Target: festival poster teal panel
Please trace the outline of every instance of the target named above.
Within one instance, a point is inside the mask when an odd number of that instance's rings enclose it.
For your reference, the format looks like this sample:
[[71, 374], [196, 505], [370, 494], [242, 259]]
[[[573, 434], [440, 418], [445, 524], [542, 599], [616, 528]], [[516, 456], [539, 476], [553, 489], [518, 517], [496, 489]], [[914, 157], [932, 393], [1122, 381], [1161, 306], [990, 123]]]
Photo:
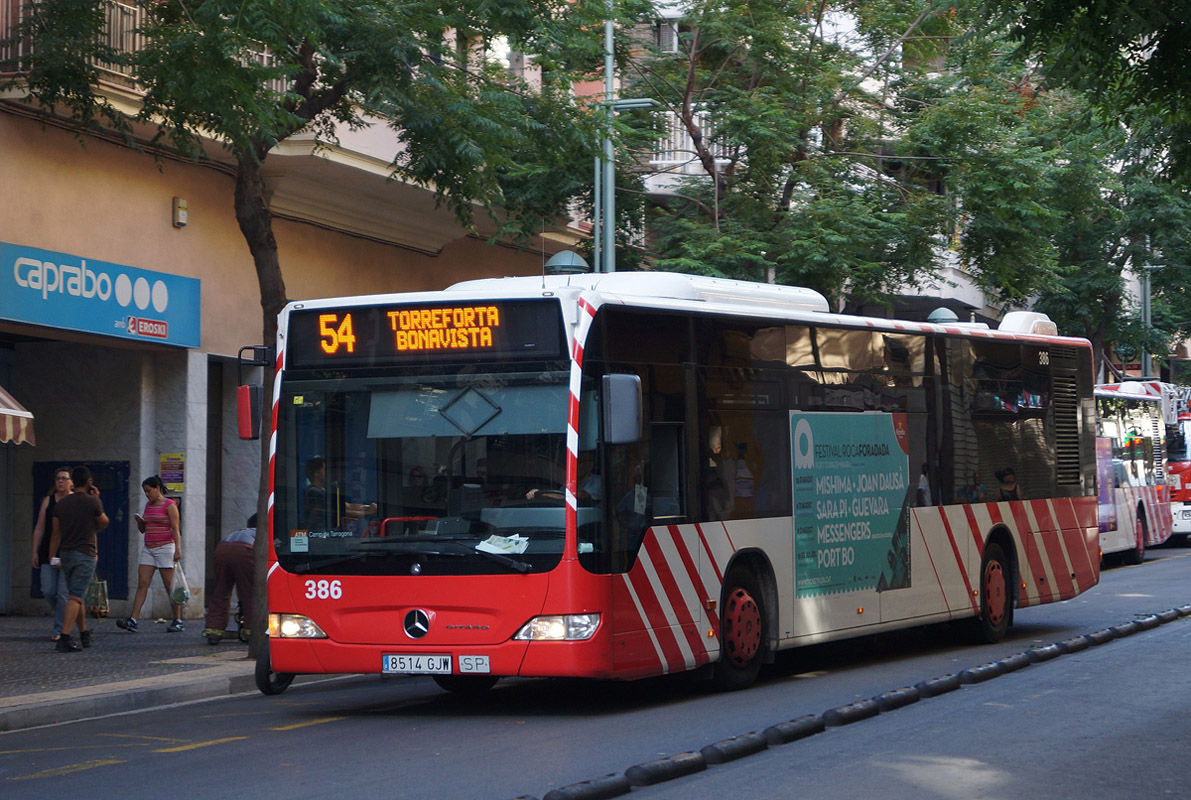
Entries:
[[915, 488], [910, 482], [907, 415], [903, 413], [791, 413], [795, 516], [795, 560], [797, 598], [866, 590], [882, 591], [909, 587], [909, 509]]

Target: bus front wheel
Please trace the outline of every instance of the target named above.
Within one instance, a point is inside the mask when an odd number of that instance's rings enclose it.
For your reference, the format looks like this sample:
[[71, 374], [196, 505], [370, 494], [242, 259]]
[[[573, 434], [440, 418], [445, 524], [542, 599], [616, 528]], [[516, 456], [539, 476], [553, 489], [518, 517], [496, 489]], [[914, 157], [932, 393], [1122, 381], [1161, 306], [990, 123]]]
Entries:
[[1012, 615], [1011, 575], [1006, 557], [1000, 544], [990, 543], [985, 548], [982, 560], [980, 575], [980, 612], [975, 621], [974, 630], [977, 640], [986, 643], [996, 643], [1002, 640], [1008, 628]]
[[724, 691], [732, 691], [745, 688], [755, 681], [764, 659], [766, 650], [765, 625], [765, 612], [760, 585], [754, 574], [748, 569], [733, 569], [725, 579], [720, 628], [721, 640], [721, 656], [714, 669], [714, 682], [717, 688]]
[[269, 696], [278, 695], [285, 691], [296, 677], [293, 673], [278, 673], [272, 671], [269, 657], [268, 642], [266, 638], [262, 643], [256, 659], [254, 678], [257, 688], [264, 694]]

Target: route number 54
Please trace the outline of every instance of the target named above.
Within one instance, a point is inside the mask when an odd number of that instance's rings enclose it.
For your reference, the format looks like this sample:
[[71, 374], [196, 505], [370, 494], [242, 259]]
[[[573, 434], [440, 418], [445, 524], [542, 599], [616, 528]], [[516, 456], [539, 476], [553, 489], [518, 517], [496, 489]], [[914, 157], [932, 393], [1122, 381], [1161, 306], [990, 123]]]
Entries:
[[305, 599], [340, 599], [343, 594], [342, 585], [340, 580], [307, 580], [305, 583]]
[[320, 314], [319, 319], [319, 333], [322, 338], [320, 344], [324, 352], [330, 355], [337, 353], [341, 346], [345, 347], [347, 353], [353, 353], [356, 339], [354, 335], [351, 314], [345, 314], [341, 323], [336, 314]]

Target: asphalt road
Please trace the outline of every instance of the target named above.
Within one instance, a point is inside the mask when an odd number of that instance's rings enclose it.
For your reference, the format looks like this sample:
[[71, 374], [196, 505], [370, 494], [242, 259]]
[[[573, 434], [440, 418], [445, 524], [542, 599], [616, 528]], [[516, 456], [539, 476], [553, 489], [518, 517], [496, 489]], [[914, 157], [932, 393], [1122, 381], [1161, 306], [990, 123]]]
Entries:
[[[240, 797], [261, 792], [291, 798], [334, 796], [415, 798], [494, 799], [532, 796], [685, 752], [808, 714], [818, 714], [892, 690], [1191, 602], [1191, 549], [1152, 550], [1143, 566], [1108, 569], [1096, 589], [1065, 603], [1020, 611], [1006, 641], [994, 646], [965, 645], [947, 625], [787, 652], [749, 691], [716, 695], [689, 678], [661, 679], [628, 684], [535, 680], [508, 680], [475, 701], [443, 693], [428, 679], [369, 677], [293, 688], [272, 699], [255, 694], [0, 735], [0, 794], [7, 798], [61, 796], [114, 797]], [[633, 797], [878, 797], [885, 798], [1191, 797], [1184, 784], [1188, 732], [1190, 617], [867, 719], [655, 786], [633, 789]]]

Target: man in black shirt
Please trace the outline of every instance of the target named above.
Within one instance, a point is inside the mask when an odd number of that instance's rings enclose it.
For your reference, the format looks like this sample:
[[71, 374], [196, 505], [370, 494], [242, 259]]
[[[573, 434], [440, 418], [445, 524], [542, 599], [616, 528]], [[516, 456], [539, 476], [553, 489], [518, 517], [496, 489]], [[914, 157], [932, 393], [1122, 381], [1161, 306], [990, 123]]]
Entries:
[[[109, 523], [88, 468], [81, 466], [72, 470], [73, 491], [55, 505], [49, 554], [51, 566], [60, 568], [59, 579], [66, 581], [68, 597], [61, 635], [56, 645], [57, 652], [76, 652], [91, 645], [91, 634], [86, 628], [84, 598], [87, 588], [95, 574], [97, 558], [97, 532], [107, 527]], [[69, 634], [77, 621], [79, 628], [79, 642], [74, 642]]]

